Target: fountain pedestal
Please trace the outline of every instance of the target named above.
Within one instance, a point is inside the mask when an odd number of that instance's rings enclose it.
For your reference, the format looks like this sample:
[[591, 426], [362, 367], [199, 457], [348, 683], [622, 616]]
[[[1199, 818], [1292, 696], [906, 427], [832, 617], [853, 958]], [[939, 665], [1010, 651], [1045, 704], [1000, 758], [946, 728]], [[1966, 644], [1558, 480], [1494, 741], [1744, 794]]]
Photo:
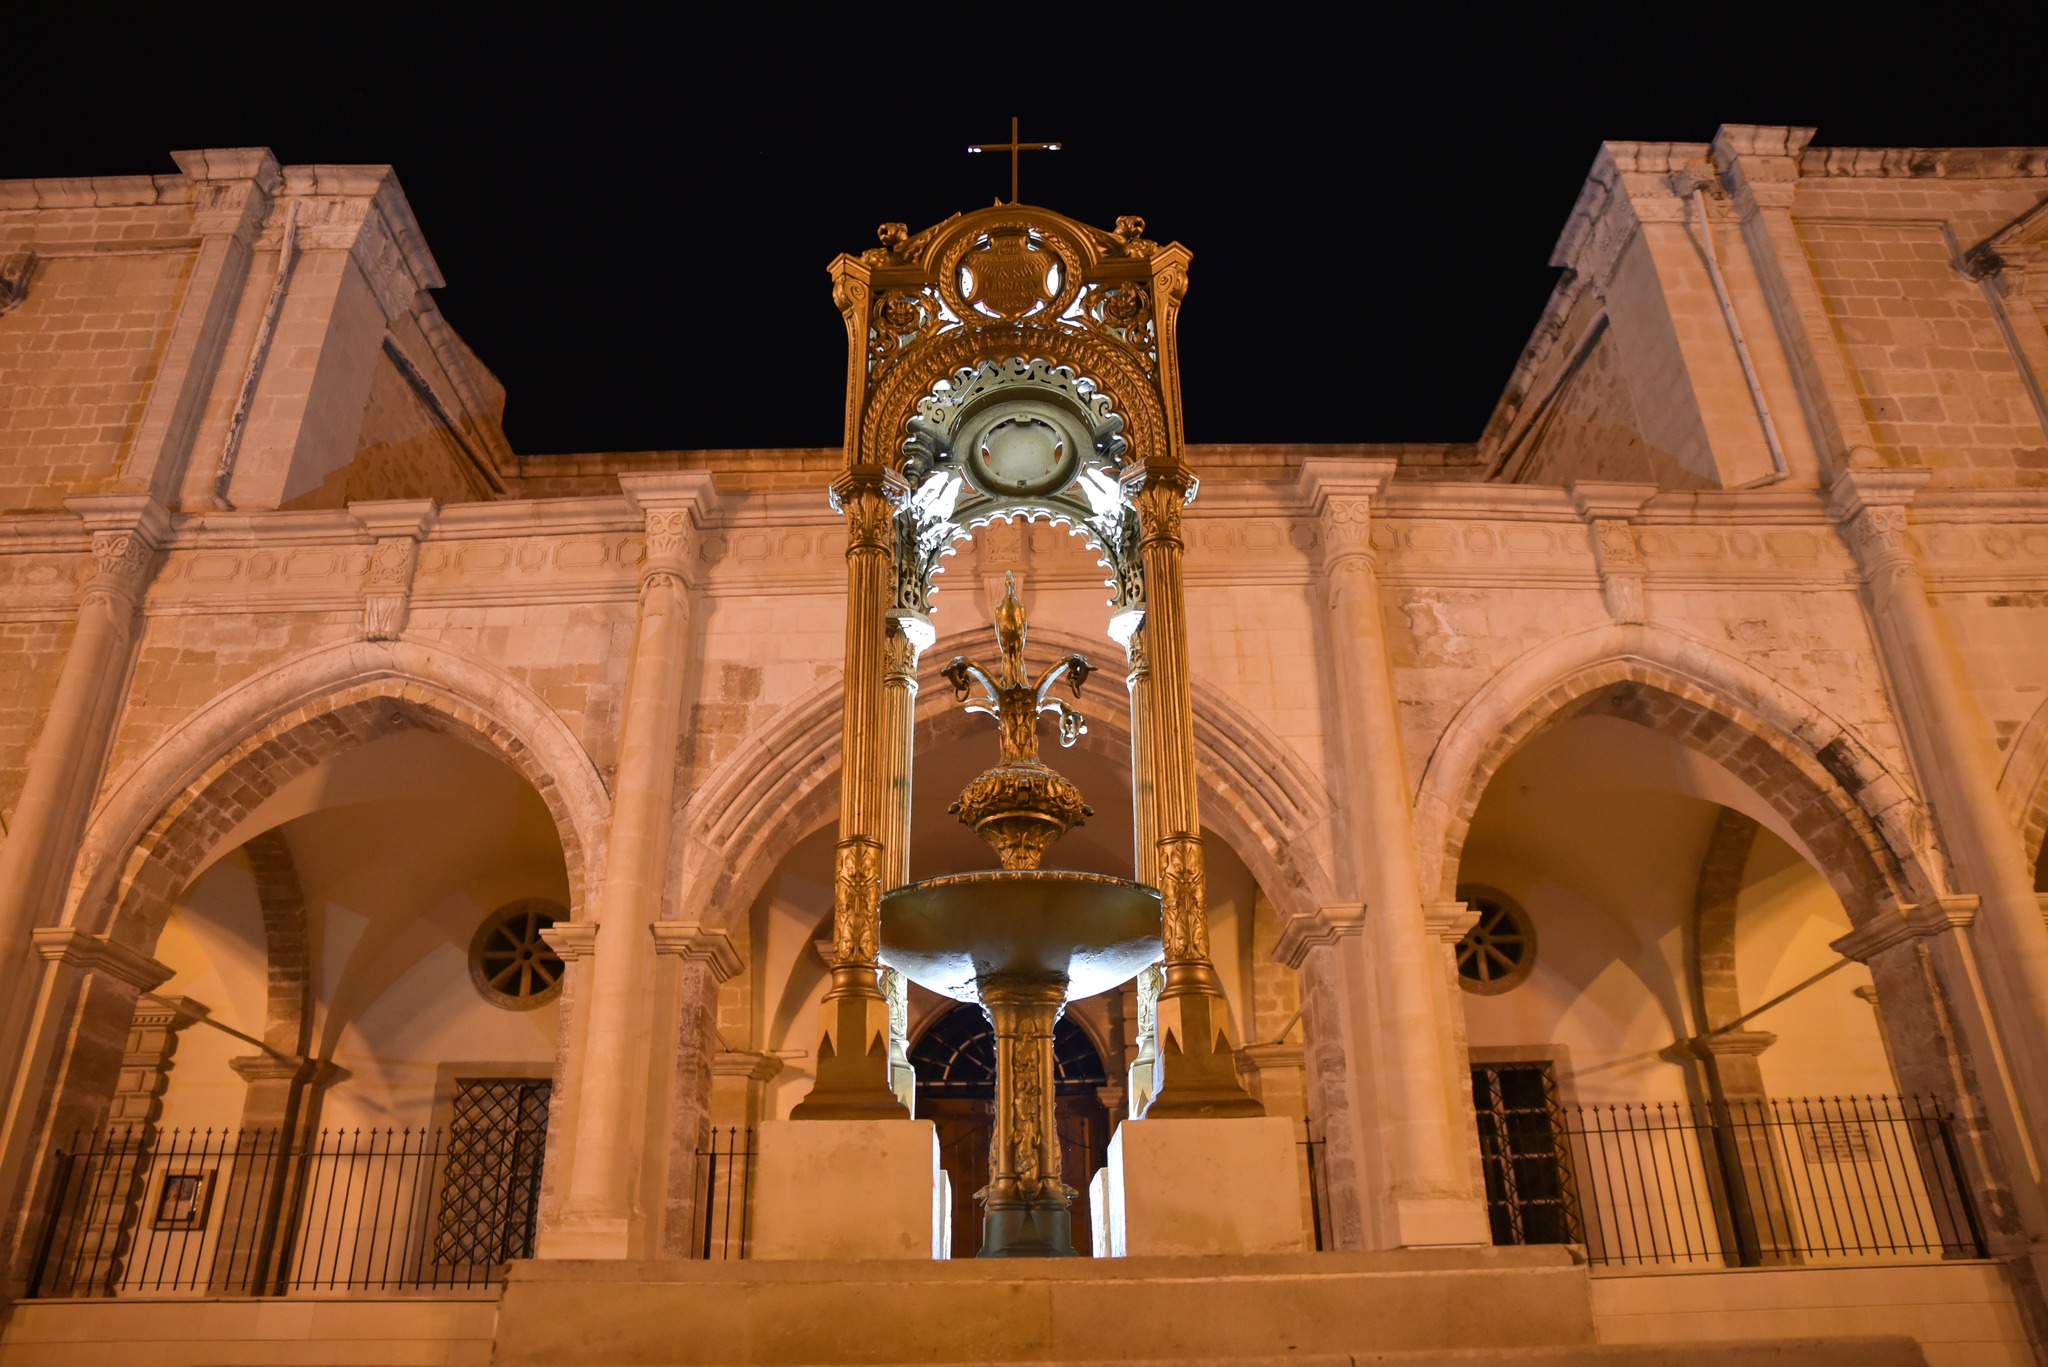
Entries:
[[1261, 1254], [1313, 1251], [1302, 1215], [1296, 1148], [1299, 1140], [1295, 1123], [1284, 1117], [1234, 1117], [1213, 1119], [1129, 1120], [1119, 1125], [1109, 1147], [1107, 1162], [1091, 1190], [1096, 1252], [1102, 1256]]
[[988, 1185], [984, 1193], [983, 1257], [1074, 1257], [1069, 1205], [1073, 1192], [1062, 1182], [1060, 1145], [1056, 1128], [1053, 1030], [1068, 997], [1093, 995], [1128, 979], [1160, 953], [1160, 901], [1156, 888], [1101, 875], [1040, 869], [1010, 869], [930, 879], [891, 891], [882, 900], [883, 959], [914, 982], [957, 1000], [981, 1002], [997, 1038], [997, 1102]]

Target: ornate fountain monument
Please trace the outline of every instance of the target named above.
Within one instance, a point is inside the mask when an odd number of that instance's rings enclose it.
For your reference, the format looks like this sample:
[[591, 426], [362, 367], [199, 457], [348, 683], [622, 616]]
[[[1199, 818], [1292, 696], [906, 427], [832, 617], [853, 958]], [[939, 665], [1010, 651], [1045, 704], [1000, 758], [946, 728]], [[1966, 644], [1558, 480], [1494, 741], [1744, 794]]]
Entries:
[[1161, 956], [1159, 890], [1127, 879], [1040, 868], [1047, 847], [1092, 813], [1072, 783], [1038, 759], [1037, 717], [1054, 712], [1064, 747], [1086, 729], [1078, 712], [1048, 694], [1064, 679], [1077, 697], [1092, 667], [1080, 655], [1068, 655], [1031, 680], [1025, 666], [1026, 616], [1009, 575], [995, 618], [1002, 659], [997, 675], [963, 657], [952, 660], [944, 673], [963, 701], [978, 682], [984, 694], [967, 709], [997, 718], [1000, 750], [998, 763], [972, 780], [950, 808], [997, 852], [1003, 870], [932, 878], [896, 888], [881, 898], [882, 960], [913, 982], [950, 997], [982, 1004], [996, 1033], [998, 1078], [989, 1185], [984, 1191], [983, 1257], [1074, 1256], [1068, 1206], [1074, 1192], [1062, 1181], [1061, 1148], [1054, 1121], [1053, 1029], [1069, 997], [1087, 997], [1126, 982]]

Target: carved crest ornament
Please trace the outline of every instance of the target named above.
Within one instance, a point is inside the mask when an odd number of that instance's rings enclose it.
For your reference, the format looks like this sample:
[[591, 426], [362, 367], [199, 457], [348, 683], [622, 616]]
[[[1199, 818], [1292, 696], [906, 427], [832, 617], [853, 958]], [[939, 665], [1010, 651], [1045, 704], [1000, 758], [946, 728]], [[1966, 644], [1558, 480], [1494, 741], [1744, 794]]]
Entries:
[[1141, 217], [1120, 217], [1113, 232], [1098, 230], [1046, 211], [1011, 204], [949, 219], [914, 236], [901, 224], [884, 224], [856, 267], [841, 260], [838, 297], [862, 364], [849, 417], [849, 465], [879, 467], [897, 475], [894, 613], [929, 616], [935, 577], [955, 543], [995, 520], [1044, 519], [1069, 527], [1098, 552], [1111, 593], [1112, 635], [1126, 643], [1142, 619], [1144, 596], [1135, 510], [1123, 487], [1128, 459], [1166, 457], [1169, 448], [1155, 276], [1161, 267], [1181, 269], [1186, 252], [1147, 241]]

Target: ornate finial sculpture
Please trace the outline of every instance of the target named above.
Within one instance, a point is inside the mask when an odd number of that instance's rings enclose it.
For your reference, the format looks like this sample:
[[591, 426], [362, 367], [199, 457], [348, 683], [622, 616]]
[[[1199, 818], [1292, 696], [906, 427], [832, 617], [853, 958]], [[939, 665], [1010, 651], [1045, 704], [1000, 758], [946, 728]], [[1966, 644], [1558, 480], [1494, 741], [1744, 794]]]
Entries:
[[1005, 869], [1039, 869], [1046, 848], [1093, 812], [1071, 782], [1038, 759], [1037, 716], [1045, 711], [1057, 714], [1062, 747], [1070, 747], [1086, 728], [1081, 714], [1048, 694], [1063, 677], [1076, 697], [1093, 667], [1080, 655], [1068, 654], [1028, 683], [1024, 660], [1027, 625], [1025, 609], [1016, 595], [1013, 575], [1005, 574], [1005, 596], [997, 608], [995, 624], [1002, 653], [1001, 675], [993, 676], [979, 664], [958, 656], [943, 670], [959, 699], [968, 699], [972, 684], [979, 682], [984, 694], [966, 709], [994, 717], [999, 725], [999, 763], [971, 781], [949, 809], [994, 848]]

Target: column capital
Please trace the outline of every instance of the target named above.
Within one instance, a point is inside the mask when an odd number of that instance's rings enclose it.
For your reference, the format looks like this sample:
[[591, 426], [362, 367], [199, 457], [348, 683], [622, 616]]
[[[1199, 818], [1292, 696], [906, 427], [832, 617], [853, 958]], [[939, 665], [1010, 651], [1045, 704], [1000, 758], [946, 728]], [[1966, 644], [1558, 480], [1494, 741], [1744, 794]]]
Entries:
[[86, 593], [118, 595], [132, 606], [137, 601], [159, 553], [172, 537], [169, 515], [152, 494], [107, 494], [66, 497], [65, 506], [82, 520], [89, 535], [94, 568]]
[[686, 585], [694, 580], [699, 531], [710, 521], [718, 504], [714, 480], [706, 470], [619, 476], [620, 487], [635, 510], [643, 517], [644, 553], [639, 575], [643, 589], [662, 576], [672, 576]]
[[1832, 942], [1830, 947], [1846, 958], [1866, 963], [1885, 951], [1912, 940], [1932, 938], [1956, 930], [1968, 928], [1975, 922], [1980, 900], [1976, 895], [1947, 895], [1902, 910], [1896, 915], [1879, 915]]
[[47, 962], [64, 964], [85, 971], [103, 973], [143, 991], [151, 991], [173, 977], [173, 970], [150, 957], [122, 944], [90, 935], [71, 927], [43, 927], [31, 931], [31, 938], [37, 954]]
[[1371, 540], [1372, 512], [1394, 475], [1396, 462], [1389, 460], [1351, 460], [1327, 458], [1305, 459], [1297, 484], [1301, 494], [1318, 521], [1325, 569], [1360, 558], [1369, 564], [1374, 555]]
[[739, 972], [743, 964], [729, 933], [697, 924], [658, 920], [649, 927], [658, 953], [673, 955], [706, 964], [719, 982], [724, 982]]
[[1299, 970], [1311, 949], [1334, 944], [1344, 936], [1358, 936], [1363, 933], [1367, 909], [1363, 902], [1325, 904], [1305, 913], [1281, 911], [1279, 931], [1273, 951], [1276, 960], [1292, 969]]
[[1866, 575], [1914, 563], [1908, 540], [1907, 506], [1932, 475], [1926, 468], [1904, 469], [1847, 469], [1831, 486], [1828, 503], [1829, 516], [1837, 523]]

